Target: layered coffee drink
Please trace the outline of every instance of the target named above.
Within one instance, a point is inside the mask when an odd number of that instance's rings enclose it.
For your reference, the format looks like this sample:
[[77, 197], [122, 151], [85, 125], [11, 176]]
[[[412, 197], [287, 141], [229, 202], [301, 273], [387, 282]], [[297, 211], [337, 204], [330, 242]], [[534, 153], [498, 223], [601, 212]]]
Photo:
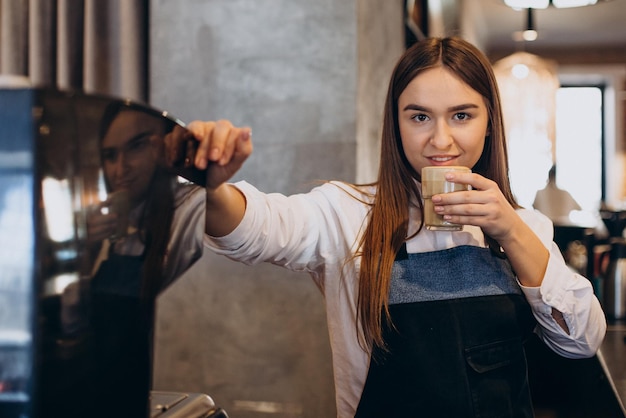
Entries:
[[461, 172], [472, 172], [469, 168], [461, 166], [431, 166], [423, 168], [421, 173], [422, 181], [422, 196], [424, 199], [424, 221], [425, 225], [428, 230], [438, 230], [449, 231], [462, 230], [463, 225], [455, 224], [445, 220], [442, 215], [437, 214], [434, 210], [434, 205], [431, 199], [433, 195], [458, 191], [468, 190], [469, 186], [464, 184], [454, 183], [445, 180], [445, 174], [452, 171]]

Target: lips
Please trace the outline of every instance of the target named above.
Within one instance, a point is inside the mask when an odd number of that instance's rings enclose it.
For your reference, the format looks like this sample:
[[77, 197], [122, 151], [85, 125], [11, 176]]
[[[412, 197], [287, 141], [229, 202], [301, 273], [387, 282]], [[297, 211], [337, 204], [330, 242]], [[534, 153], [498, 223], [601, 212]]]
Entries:
[[429, 157], [425, 157], [434, 165], [445, 165], [445, 164], [455, 160], [459, 156], [431, 156]]
[[114, 188], [115, 186], [115, 190], [130, 189], [131, 185], [132, 185], [132, 181], [128, 180], [125, 180], [125, 181], [117, 183], [115, 183]]

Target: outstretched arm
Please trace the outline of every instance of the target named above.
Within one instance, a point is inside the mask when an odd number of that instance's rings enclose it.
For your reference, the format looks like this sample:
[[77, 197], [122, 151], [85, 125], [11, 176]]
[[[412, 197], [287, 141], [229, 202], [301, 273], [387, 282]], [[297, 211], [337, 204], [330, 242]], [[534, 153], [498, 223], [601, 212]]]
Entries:
[[226, 183], [241, 167], [252, 151], [251, 130], [247, 127], [234, 127], [231, 122], [225, 120], [204, 122], [196, 121], [189, 124], [188, 128], [199, 142], [199, 146], [195, 158], [195, 167], [201, 170], [206, 169], [206, 213], [205, 232], [212, 236], [225, 236], [235, 229], [243, 217], [246, 206], [245, 196], [233, 186]]

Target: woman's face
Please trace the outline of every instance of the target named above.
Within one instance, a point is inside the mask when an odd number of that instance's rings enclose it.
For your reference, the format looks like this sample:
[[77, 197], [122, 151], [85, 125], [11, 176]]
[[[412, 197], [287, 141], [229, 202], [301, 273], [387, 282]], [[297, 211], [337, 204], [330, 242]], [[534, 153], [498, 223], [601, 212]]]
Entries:
[[131, 202], [134, 206], [144, 199], [156, 168], [158, 155], [156, 138], [163, 136], [163, 126], [159, 119], [151, 115], [136, 110], [124, 110], [119, 113], [111, 124], [102, 142], [102, 157], [104, 173], [112, 193], [123, 189], [129, 192]]
[[472, 168], [478, 161], [483, 151], [489, 123], [489, 117], [484, 97], [443, 67], [436, 67], [423, 72], [412, 80], [398, 98], [398, 115], [401, 140], [406, 157], [418, 174], [424, 166], [458, 165]]

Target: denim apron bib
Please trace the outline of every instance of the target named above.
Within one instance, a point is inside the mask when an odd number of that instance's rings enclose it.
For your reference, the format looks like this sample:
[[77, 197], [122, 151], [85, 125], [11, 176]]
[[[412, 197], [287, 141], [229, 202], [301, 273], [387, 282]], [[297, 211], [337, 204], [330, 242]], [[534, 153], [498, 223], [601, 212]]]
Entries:
[[470, 246], [459, 246], [451, 249], [426, 253], [406, 254], [406, 246], [400, 251], [393, 266], [389, 298], [392, 326], [384, 327], [382, 334], [389, 350], [374, 349], [366, 382], [355, 417], [395, 417], [456, 418], [473, 417], [524, 418], [533, 417], [523, 342], [532, 330], [535, 324], [530, 308], [517, 283], [509, 262], [494, 255], [489, 249]]

